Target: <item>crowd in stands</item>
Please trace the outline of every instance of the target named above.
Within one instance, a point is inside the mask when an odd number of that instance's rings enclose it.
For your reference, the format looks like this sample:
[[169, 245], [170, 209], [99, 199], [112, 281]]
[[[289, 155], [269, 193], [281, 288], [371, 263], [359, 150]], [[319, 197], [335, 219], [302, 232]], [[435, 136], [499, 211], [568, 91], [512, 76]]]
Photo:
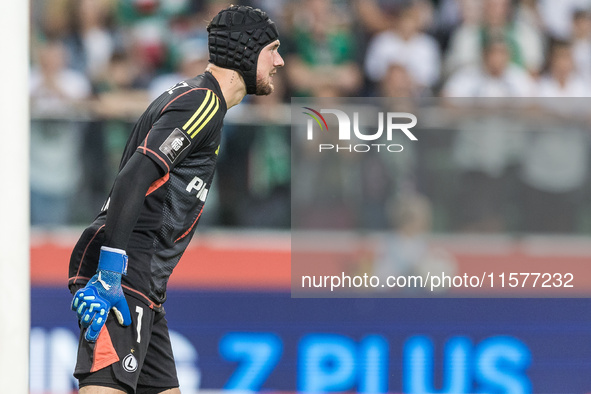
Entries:
[[[286, 60], [284, 100], [294, 96], [517, 96], [590, 96], [591, 89], [591, 0], [252, 0], [244, 3], [265, 8], [281, 30], [281, 51]], [[32, 0], [32, 72], [31, 95], [35, 111], [55, 113], [57, 103], [64, 101], [79, 103], [82, 98], [92, 99], [94, 111], [107, 116], [122, 116], [135, 114], [143, 108], [145, 103], [177, 80], [199, 73], [208, 60], [206, 23], [221, 8], [227, 5], [227, 1], [209, 0]]]
[[[279, 106], [294, 97], [591, 97], [591, 0], [233, 0], [266, 10], [280, 29], [281, 51], [287, 65], [275, 77], [277, 94], [269, 97], [247, 97], [244, 102], [262, 105], [245, 114], [237, 106], [235, 115], [260, 119], [259, 124], [237, 128], [230, 123], [226, 128], [218, 172], [219, 180], [207, 208], [218, 213], [214, 224], [274, 227], [289, 226], [289, 132], [289, 125], [278, 126]], [[213, 15], [231, 2], [216, 0], [31, 0], [31, 73], [30, 92], [33, 118], [44, 120], [33, 124], [31, 177], [33, 222], [38, 224], [75, 223], [77, 211], [68, 208], [76, 197], [88, 196], [77, 220], [85, 222], [108, 192], [130, 125], [154, 98], [178, 81], [201, 73], [208, 62], [206, 25]], [[587, 178], [589, 153], [587, 137], [577, 132], [557, 142], [538, 138], [529, 148], [529, 167], [523, 166], [531, 201], [542, 201], [538, 191], [548, 192], [548, 204], [569, 202], [574, 192], [580, 197]], [[459, 130], [446, 159], [456, 160], [463, 182], [482, 186], [459, 198], [478, 206], [478, 200], [499, 192], [500, 178], [512, 175], [511, 153], [493, 147], [502, 145], [497, 132], [495, 143]], [[553, 168], [544, 160], [548, 143], [559, 160], [571, 161], [571, 185], [549, 185]], [[481, 215], [489, 211], [498, 215], [499, 207], [475, 207], [477, 219], [457, 219], [456, 223], [483, 221], [481, 228], [504, 229]], [[78, 149], [58, 149], [51, 155], [46, 148], [70, 143]], [[62, 122], [69, 117], [84, 121], [84, 126]], [[489, 128], [510, 133], [508, 126], [491, 124]], [[570, 207], [570, 229], [579, 213]], [[462, 146], [471, 146], [468, 156], [462, 151]], [[59, 182], [46, 181], [60, 173]], [[73, 165], [81, 157], [81, 165]]]

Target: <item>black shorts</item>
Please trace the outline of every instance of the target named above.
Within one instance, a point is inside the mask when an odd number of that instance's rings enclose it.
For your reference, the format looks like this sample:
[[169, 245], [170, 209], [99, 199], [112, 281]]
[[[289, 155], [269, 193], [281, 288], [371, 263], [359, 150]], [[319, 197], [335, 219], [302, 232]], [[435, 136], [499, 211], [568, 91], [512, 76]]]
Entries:
[[84, 329], [81, 329], [77, 359], [74, 375], [79, 381], [80, 387], [96, 385], [97, 386], [110, 387], [137, 394], [158, 392], [179, 386], [173, 354], [164, 310], [157, 311], [150, 308], [143, 302], [126, 294], [127, 301], [131, 313], [132, 323], [129, 327], [122, 327], [111, 312], [95, 343], [89, 343], [84, 337]]

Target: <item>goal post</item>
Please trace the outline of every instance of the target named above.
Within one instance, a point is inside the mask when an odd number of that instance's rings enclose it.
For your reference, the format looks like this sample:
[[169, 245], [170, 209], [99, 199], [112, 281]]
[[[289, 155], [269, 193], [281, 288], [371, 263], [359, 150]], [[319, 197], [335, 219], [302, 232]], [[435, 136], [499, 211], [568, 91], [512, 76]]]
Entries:
[[0, 98], [0, 118], [4, 120], [1, 133], [3, 145], [0, 156], [0, 167], [2, 171], [0, 193], [0, 288], [3, 295], [3, 315], [0, 327], [0, 393], [27, 393], [29, 389], [30, 280], [29, 237], [30, 231], [29, 214], [29, 93], [29, 1], [6, 2], [0, 15], [0, 46], [3, 55], [0, 64], [0, 84], [2, 91]]

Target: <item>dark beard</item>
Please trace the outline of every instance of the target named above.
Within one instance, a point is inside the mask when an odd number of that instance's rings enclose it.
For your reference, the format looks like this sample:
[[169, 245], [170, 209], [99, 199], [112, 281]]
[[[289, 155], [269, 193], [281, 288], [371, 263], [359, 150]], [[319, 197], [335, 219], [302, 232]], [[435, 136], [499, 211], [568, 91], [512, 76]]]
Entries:
[[270, 95], [274, 90], [274, 86], [269, 82], [265, 83], [262, 79], [257, 79], [256, 88], [256, 92], [255, 94], [259, 96], [263, 96]]

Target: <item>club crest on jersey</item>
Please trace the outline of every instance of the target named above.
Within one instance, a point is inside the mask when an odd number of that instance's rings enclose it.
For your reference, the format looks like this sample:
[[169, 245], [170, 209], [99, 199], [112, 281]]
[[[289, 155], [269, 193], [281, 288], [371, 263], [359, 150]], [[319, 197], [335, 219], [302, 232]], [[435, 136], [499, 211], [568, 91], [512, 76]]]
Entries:
[[138, 367], [138, 362], [134, 355], [130, 353], [122, 360], [122, 366], [124, 370], [131, 373], [136, 371]]
[[179, 157], [181, 153], [191, 145], [190, 139], [179, 129], [175, 128], [173, 131], [160, 147], [159, 149], [163, 154], [167, 156], [169, 160], [173, 163]]

